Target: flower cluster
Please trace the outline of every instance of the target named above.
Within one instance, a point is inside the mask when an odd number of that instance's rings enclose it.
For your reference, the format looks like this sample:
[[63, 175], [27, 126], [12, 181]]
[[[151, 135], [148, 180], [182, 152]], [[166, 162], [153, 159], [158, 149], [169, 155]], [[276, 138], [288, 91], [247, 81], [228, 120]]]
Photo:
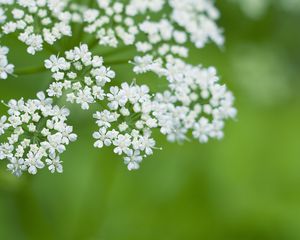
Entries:
[[117, 47], [120, 39], [125, 45], [132, 45], [135, 41], [138, 30], [134, 20], [126, 14], [126, 8], [123, 3], [119, 2], [107, 1], [98, 1], [98, 9], [94, 9], [92, 8], [82, 11], [82, 21], [85, 25], [84, 31], [90, 34], [95, 34], [96, 38], [101, 45], [113, 47]]
[[213, 67], [206, 69], [199, 66], [194, 66], [187, 64], [181, 60], [170, 57], [167, 63], [160, 72], [164, 74], [168, 82], [169, 89], [163, 93], [157, 93], [155, 99], [155, 115], [161, 128], [161, 132], [166, 135], [170, 141], [182, 141], [188, 138], [187, 134], [191, 131], [193, 137], [197, 139], [202, 143], [207, 142], [209, 138], [214, 138], [221, 139], [223, 135], [224, 120], [236, 117], [236, 110], [233, 106], [234, 98], [231, 92], [227, 90], [226, 86], [220, 84], [216, 71]]
[[65, 57], [57, 57], [53, 55], [45, 61], [45, 67], [51, 71], [54, 82], [50, 84], [47, 92], [50, 97], [61, 97], [65, 92], [66, 94], [68, 102], [80, 104], [82, 109], [86, 110], [89, 109], [89, 105], [96, 102], [104, 99], [104, 93], [103, 88], [107, 82], [111, 82], [111, 79], [115, 77], [115, 73], [111, 70], [103, 65], [103, 58], [98, 56], [92, 56], [92, 54], [89, 50], [87, 45], [83, 44], [65, 53]]
[[27, 51], [30, 54], [34, 54], [39, 51], [43, 50], [43, 44], [46, 43], [52, 45], [64, 36], [71, 36], [72, 34], [70, 23], [72, 20], [72, 15], [69, 11], [64, 11], [67, 2], [58, 0], [0, 0], [0, 23], [4, 35], [10, 34], [14, 33], [18, 35], [18, 39], [23, 42], [28, 46]]
[[[139, 52], [150, 52], [155, 55], [164, 42], [170, 49], [175, 48], [177, 53], [186, 52], [187, 48], [183, 45], [189, 40], [198, 48], [202, 48], [210, 39], [219, 45], [223, 45], [224, 39], [220, 30], [215, 22], [219, 17], [219, 13], [210, 0], [170, 0], [166, 1], [160, 0], [150, 0], [144, 1], [134, 0], [130, 0], [128, 4], [107, 0], [105, 1], [98, 1], [98, 8], [76, 8], [82, 10], [77, 14], [81, 15], [81, 21], [86, 25], [84, 29], [86, 33], [92, 34], [97, 38], [100, 45], [116, 47], [120, 44], [130, 45], [134, 45]], [[165, 6], [169, 7], [173, 10], [169, 13], [163, 12]], [[163, 17], [158, 21], [155, 15], [160, 12]], [[150, 15], [149, 13], [155, 13], [154, 16]]]
[[12, 74], [14, 70], [14, 65], [8, 63], [7, 55], [9, 51], [10, 50], [6, 47], [0, 46], [0, 79], [6, 79], [8, 76], [8, 74]]
[[214, 6], [212, 1], [202, 0], [184, 0], [186, 1], [178, 0], [169, 0], [169, 3], [173, 9], [172, 15], [172, 19], [186, 31], [190, 36], [191, 41], [195, 44], [196, 47], [201, 48], [211, 39], [219, 45], [223, 45], [224, 39], [218, 27], [215, 23], [215, 20], [219, 18], [219, 13]]
[[7, 166], [12, 173], [19, 176], [26, 170], [31, 174], [36, 174], [38, 170], [47, 166], [52, 173], [56, 171], [61, 173], [63, 169], [60, 160], [60, 154], [66, 150], [66, 146], [71, 142], [75, 141], [77, 137], [73, 132], [73, 128], [65, 123], [69, 114], [68, 109], [52, 105], [52, 99], [47, 98], [43, 92], [37, 93], [37, 99], [25, 101], [23, 99], [19, 100], [10, 100], [8, 104], [8, 116], [2, 116], [0, 120], [0, 136], [6, 137], [6, 141], [0, 145], [0, 160], [7, 159], [9, 162]]
[[[50, 83], [43, 92], [38, 93], [37, 98], [26, 101], [22, 99], [18, 101], [12, 99], [8, 104], [8, 116], [0, 117], [0, 136], [7, 139], [0, 146], [0, 159], [8, 160], [8, 169], [18, 176], [25, 171], [35, 175], [38, 170], [47, 166], [51, 172], [62, 172], [60, 154], [66, 150], [66, 146], [77, 138], [71, 126], [67, 125], [68, 110], [55, 105], [54, 102], [62, 98], [68, 102], [77, 104], [84, 110], [89, 110], [93, 104], [98, 110], [93, 114], [97, 127], [93, 135], [95, 148], [111, 147], [114, 153], [122, 157], [129, 170], [138, 169], [143, 159], [151, 154], [157, 149], [153, 133], [155, 129], [172, 142], [181, 142], [192, 137], [203, 144], [212, 138], [222, 139], [225, 120], [236, 117], [233, 95], [220, 80], [214, 67], [206, 68], [200, 65], [192, 65], [188, 63], [189, 47], [203, 48], [209, 41], [221, 46], [224, 42], [221, 29], [215, 24], [220, 15], [211, 0], [132, 0], [124, 1], [106, 0], [88, 1], [83, 5], [70, 0], [0, 0], [0, 40], [6, 40], [5, 36], [11, 33], [27, 45], [27, 52], [32, 55], [46, 48], [52, 54], [44, 62], [44, 68], [51, 72]], [[14, 66], [7, 61], [8, 47], [0, 47], [0, 79], [6, 79], [14, 72]], [[126, 70], [136, 75], [127, 79], [113, 70], [113, 65], [121, 63], [127, 66]], [[125, 60], [108, 62], [104, 57], [119, 53], [124, 50], [132, 50]], [[164, 86], [153, 92], [153, 82], [145, 82], [143, 78], [145, 73], [152, 73], [151, 76], [161, 82], [155, 87]]]
[[134, 66], [133, 70], [137, 74], [142, 74], [148, 72], [152, 72], [165, 79], [168, 85], [168, 90], [161, 93], [156, 93], [154, 104], [154, 114], [158, 122], [161, 132], [167, 136], [168, 140], [173, 141], [183, 141], [188, 138], [187, 134], [191, 131], [193, 137], [197, 139], [201, 142], [207, 142], [209, 138], [214, 138], [221, 139], [223, 135], [224, 120], [236, 117], [236, 110], [233, 106], [234, 98], [231, 92], [227, 90], [226, 86], [220, 84], [220, 80], [216, 73], [216, 69], [212, 67], [207, 69], [200, 66], [194, 66], [186, 63], [181, 59], [168, 55], [164, 61], [160, 58], [154, 59], [150, 54], [143, 57], [136, 57], [133, 62]]
[[95, 147], [100, 148], [107, 146], [114, 146], [114, 153], [120, 155], [124, 155], [124, 161], [128, 166], [129, 170], [137, 169], [144, 156], [151, 155], [155, 146], [155, 140], [151, 137], [152, 133], [152, 129], [157, 127], [157, 121], [153, 115], [153, 103], [149, 94], [149, 89], [146, 85], [138, 86], [134, 84], [130, 86], [126, 83], [123, 83], [120, 88], [116, 86], [111, 87], [110, 91], [107, 95], [108, 104], [106, 109], [100, 112], [94, 114], [99, 130], [92, 135], [97, 140], [94, 145]]

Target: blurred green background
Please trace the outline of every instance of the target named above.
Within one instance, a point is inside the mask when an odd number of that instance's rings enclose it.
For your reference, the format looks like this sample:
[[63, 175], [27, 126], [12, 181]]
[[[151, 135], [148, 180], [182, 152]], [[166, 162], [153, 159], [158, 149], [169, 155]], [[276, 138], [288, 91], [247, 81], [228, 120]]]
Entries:
[[[300, 99], [300, 34], [299, 30], [300, 18], [300, 0], [226, 0], [216, 2], [222, 14], [220, 25], [225, 29], [226, 43], [222, 50], [211, 44], [203, 50], [193, 50], [190, 61], [194, 63], [202, 62], [206, 66], [216, 66], [223, 80], [235, 94], [237, 107], [239, 112], [237, 120], [227, 122], [225, 139], [221, 141], [212, 141], [204, 146], [192, 141], [181, 145], [167, 143], [161, 136], [158, 143], [163, 149], [144, 161], [140, 170], [135, 172], [129, 172], [123, 164], [120, 158], [112, 154], [110, 149], [98, 150], [93, 148], [91, 134], [95, 128], [90, 112], [83, 112], [74, 107], [71, 122], [79, 136], [79, 141], [70, 145], [69, 149], [62, 157], [64, 164], [64, 173], [53, 175], [45, 170], [33, 177], [25, 175], [18, 179], [6, 171], [5, 162], [0, 162], [0, 239], [17, 240], [29, 239], [98, 240], [196, 240], [200, 239], [233, 240], [300, 240]], [[35, 93], [47, 86], [46, 73], [0, 81], [0, 95], [3, 100], [24, 97], [34, 97]], [[14, 48], [10, 55], [17, 67], [32, 64], [33, 59], [39, 58], [42, 62], [46, 55], [40, 54], [32, 58], [24, 53], [24, 45], [14, 43]], [[117, 73], [125, 78], [131, 75], [122, 66], [116, 66]], [[0, 114], [4, 114], [5, 108], [1, 105]]]

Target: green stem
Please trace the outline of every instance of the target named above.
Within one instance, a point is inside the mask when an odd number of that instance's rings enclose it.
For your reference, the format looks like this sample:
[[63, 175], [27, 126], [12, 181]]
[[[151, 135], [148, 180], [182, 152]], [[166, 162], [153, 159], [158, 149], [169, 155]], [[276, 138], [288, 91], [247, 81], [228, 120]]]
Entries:
[[105, 65], [117, 65], [128, 64], [131, 59], [120, 59], [122, 60], [118, 60], [105, 62]]
[[95, 38], [92, 42], [88, 43], [89, 49], [91, 50], [96, 47], [98, 46], [99, 40], [100, 39]]
[[28, 75], [35, 74], [39, 73], [44, 72], [47, 70], [44, 66], [39, 66], [37, 67], [31, 67], [20, 69], [16, 69], [14, 73], [14, 74], [19, 75]]
[[121, 52], [127, 51], [131, 49], [130, 46], [124, 45], [125, 46], [118, 47], [110, 51], [105, 52], [100, 55], [104, 57], [110, 56]]
[[[114, 56], [112, 55], [116, 54], [126, 51], [132, 50], [132, 48], [130, 46], [124, 45], [120, 47], [114, 48], [111, 50], [105, 52], [101, 52], [97, 53], [99, 55], [103, 57]], [[92, 42], [88, 43], [89, 49], [91, 50], [96, 47], [101, 45], [97, 43], [99, 43], [99, 39], [94, 39]]]

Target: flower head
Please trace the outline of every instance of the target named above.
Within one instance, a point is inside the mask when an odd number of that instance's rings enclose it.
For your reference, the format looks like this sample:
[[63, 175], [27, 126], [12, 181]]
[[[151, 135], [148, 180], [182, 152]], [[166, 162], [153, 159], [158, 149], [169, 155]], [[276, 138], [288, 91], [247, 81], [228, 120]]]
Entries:
[[[107, 101], [108, 99], [107, 109], [94, 114], [99, 130], [92, 135], [96, 140], [94, 146], [100, 148], [113, 145], [115, 154], [124, 156], [124, 161], [128, 166], [128, 170], [137, 169], [138, 167], [137, 163], [142, 161], [145, 156], [153, 154], [153, 149], [155, 149], [155, 141], [152, 136], [152, 129], [157, 127], [157, 121], [153, 115], [153, 109], [152, 98], [149, 92], [149, 88], [145, 85], [139, 86], [134, 84], [130, 85], [126, 83], [122, 83], [121, 88], [115, 87], [111, 87], [110, 92], [112, 93], [107, 94]], [[135, 161], [135, 167], [132, 166], [134, 159], [139, 159], [139, 161]]]
[[[166, 136], [169, 141], [184, 141], [192, 137], [201, 143], [206, 143], [210, 139], [222, 139], [226, 119], [235, 118], [234, 96], [220, 80], [214, 67], [206, 68], [188, 63], [190, 45], [202, 49], [209, 41], [221, 46], [224, 42], [222, 30], [215, 24], [220, 15], [211, 0], [133, 0], [123, 1], [101, 0], [80, 4], [70, 0], [0, 0], [0, 41], [3, 36], [12, 34], [27, 46], [27, 52], [32, 55], [44, 50], [51, 53], [44, 62], [44, 66], [51, 74], [50, 83], [44, 91], [38, 93], [36, 99], [26, 100], [11, 100], [8, 104], [8, 115], [0, 117], [0, 134], [5, 140], [0, 146], [0, 160], [8, 160], [8, 170], [18, 176], [25, 172], [36, 174], [41, 168], [47, 168], [51, 173], [63, 171], [61, 156], [69, 144], [77, 139], [77, 135], [73, 133], [73, 127], [67, 124], [69, 110], [53, 103], [63, 97], [67, 102], [79, 105], [82, 110], [97, 109], [93, 115], [97, 128], [92, 135], [94, 139], [94, 147], [98, 148], [111, 147], [114, 154], [120, 155], [129, 170], [135, 170], [139, 168], [142, 161], [157, 150], [154, 129]], [[0, 79], [10, 78], [14, 71], [14, 66], [8, 60], [9, 48], [0, 46]], [[135, 77], [126, 78], [126, 74], [116, 74], [114, 65], [127, 66], [126, 71], [130, 71]], [[155, 87], [144, 79], [144, 73], [159, 81]], [[126, 51], [127, 59], [114, 59], [122, 51]]]
[[63, 153], [69, 143], [76, 140], [77, 136], [72, 131], [72, 127], [65, 123], [69, 114], [68, 110], [52, 105], [52, 101], [48, 99], [38, 99], [45, 94], [39, 92], [37, 99], [25, 101], [23, 99], [17, 100], [11, 100], [8, 104], [9, 108], [7, 117], [5, 116], [1, 117], [0, 126], [0, 135], [6, 136], [6, 141], [0, 145], [0, 160], [7, 159], [9, 163], [7, 165], [9, 170], [16, 175], [20, 175], [25, 171], [31, 174], [36, 174], [38, 170], [45, 167], [45, 163], [48, 165], [51, 172], [62, 172], [62, 168], [59, 159], [59, 155]]

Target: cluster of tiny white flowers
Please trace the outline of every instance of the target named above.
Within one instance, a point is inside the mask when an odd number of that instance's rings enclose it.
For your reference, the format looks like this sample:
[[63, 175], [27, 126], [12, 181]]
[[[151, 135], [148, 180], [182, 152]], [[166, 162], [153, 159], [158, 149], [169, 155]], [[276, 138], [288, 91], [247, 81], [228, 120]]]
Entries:
[[8, 60], [7, 55], [9, 51], [10, 50], [6, 47], [0, 46], [0, 79], [6, 79], [8, 76], [8, 74], [12, 74], [14, 70], [14, 65], [8, 63]]
[[47, 166], [52, 173], [57, 172], [61, 173], [63, 170], [60, 159], [60, 154], [66, 150], [66, 146], [71, 142], [75, 141], [77, 137], [73, 132], [73, 128], [65, 123], [69, 114], [69, 110], [65, 108], [61, 108], [52, 104], [52, 99], [46, 97], [42, 91], [37, 94], [37, 99], [25, 101], [23, 99], [19, 100], [10, 100], [8, 103], [8, 116], [2, 116], [0, 120], [0, 136], [6, 137], [6, 141], [0, 145], [0, 160], [8, 160], [8, 169], [14, 174], [19, 176], [25, 171], [31, 174], [36, 174], [38, 170]]
[[94, 117], [99, 128], [99, 130], [92, 135], [97, 140], [94, 145], [96, 148], [101, 148], [105, 146], [114, 146], [114, 153], [120, 155], [124, 155], [124, 161], [127, 165], [129, 170], [139, 169], [139, 164], [142, 160], [144, 156], [151, 155], [155, 146], [155, 140], [151, 137], [152, 133], [152, 129], [157, 127], [157, 121], [153, 115], [153, 103], [149, 94], [149, 89], [147, 85], [138, 86], [134, 84], [130, 85], [123, 83], [120, 88], [116, 86], [111, 87], [107, 97], [108, 102], [106, 110], [95, 112]]
[[39, 51], [43, 50], [43, 44], [46, 43], [52, 45], [64, 36], [71, 36], [72, 34], [70, 24], [72, 20], [72, 14], [64, 10], [67, 2], [59, 0], [16, 0], [18, 1], [10, 0], [0, 0], [0, 23], [2, 31], [4, 35], [14, 33], [18, 34], [18, 39], [23, 42], [28, 46], [27, 51], [30, 54], [34, 54]]
[[163, 0], [147, 0], [143, 1], [135, 0], [131, 0], [126, 10], [128, 14], [129, 15], [133, 16], [139, 14], [145, 14], [148, 10], [151, 12], [158, 12], [162, 10], [165, 3], [165, 1]]
[[211, 39], [219, 45], [222, 45], [224, 41], [222, 34], [215, 22], [215, 20], [219, 18], [219, 13], [213, 4], [213, 1], [203, 0], [168, 0], [173, 10], [172, 15], [172, 19], [178, 24], [185, 29], [190, 36], [192, 42], [195, 43], [196, 47], [201, 48]]
[[111, 79], [115, 77], [115, 73], [110, 68], [106, 68], [103, 64], [103, 58], [98, 56], [92, 56], [92, 54], [89, 50], [87, 45], [83, 44], [65, 53], [65, 57], [57, 57], [53, 55], [45, 61], [45, 67], [53, 73], [52, 77], [56, 81], [52, 82], [47, 90], [48, 95], [51, 97], [61, 97], [65, 91], [68, 102], [80, 104], [82, 109], [87, 110], [90, 104], [103, 100], [105, 95], [103, 89], [106, 83], [111, 82]]
[[187, 135], [192, 130], [192, 136], [202, 142], [207, 142], [209, 138], [214, 138], [221, 139], [223, 136], [224, 121], [229, 118], [234, 118], [236, 115], [236, 110], [233, 106], [234, 98], [231, 92], [227, 90], [226, 86], [221, 84], [215, 68], [211, 67], [207, 69], [200, 66], [194, 66], [186, 63], [182, 60], [171, 55], [167, 55], [164, 61], [160, 58], [154, 60], [150, 54], [143, 57], [136, 57], [133, 62], [134, 66], [133, 71], [137, 74], [142, 74], [148, 72], [153, 72], [166, 81], [169, 89], [162, 93], [157, 93], [154, 102], [155, 106], [154, 114], [158, 122], [161, 132], [167, 136], [168, 140], [173, 141], [183, 141], [189, 138]]
[[[136, 0], [130, 0], [128, 4], [106, 0], [106, 1], [98, 0], [98, 9], [92, 8], [82, 8], [79, 14], [81, 14], [81, 20], [85, 25], [85, 30], [87, 33], [94, 34], [99, 41], [100, 45], [115, 47], [122, 43], [126, 45], [135, 45], [138, 51], [143, 52], [157, 50], [160, 46], [162, 42], [169, 42], [169, 45], [173, 45], [172, 41], [175, 42], [175, 47], [186, 49], [183, 45], [189, 40], [194, 43], [196, 47], [201, 48], [210, 40], [215, 42], [219, 45], [223, 45], [224, 39], [220, 30], [215, 22], [219, 17], [219, 13], [210, 0], [170, 0], [166, 1], [160, 0], [148, 0], [144, 1]], [[157, 13], [163, 10], [166, 4], [173, 10], [169, 13], [162, 12], [163, 18], [158, 21], [147, 13]], [[146, 38], [146, 41], [140, 41], [138, 37]]]
[[[8, 169], [18, 176], [25, 171], [35, 175], [38, 170], [47, 166], [51, 172], [62, 172], [60, 154], [64, 152], [69, 143], [76, 140], [77, 136], [73, 132], [73, 128], [66, 123], [69, 110], [54, 105], [53, 101], [64, 97], [68, 103], [77, 103], [84, 110], [90, 109], [91, 105], [98, 106], [99, 110], [93, 115], [98, 129], [93, 134], [95, 148], [112, 147], [115, 154], [121, 155], [129, 170], [138, 169], [143, 159], [157, 149], [152, 130], [157, 129], [172, 142], [177, 141], [181, 142], [193, 137], [203, 144], [211, 138], [222, 139], [225, 120], [236, 116], [236, 110], [233, 106], [234, 97], [225, 85], [221, 84], [214, 67], [206, 68], [189, 64], [186, 60], [189, 55], [189, 45], [193, 45], [197, 48], [202, 48], [210, 41], [222, 46], [224, 39], [216, 22], [220, 15], [211, 0], [132, 0], [124, 1], [106, 0], [88, 1], [88, 5], [76, 3], [71, 0], [0, 0], [0, 39], [4, 40], [6, 35], [14, 33], [18, 39], [27, 45], [27, 52], [32, 55], [46, 48], [53, 53], [44, 63], [44, 67], [51, 72], [51, 82], [45, 91], [39, 93], [36, 99], [28, 100], [12, 100], [8, 103], [9, 115], [0, 117], [0, 138], [7, 137], [6, 142], [0, 145], [0, 160], [8, 159]], [[127, 63], [135, 75], [136, 79], [119, 79], [115, 72], [105, 64], [101, 52], [105, 48], [131, 49], [134, 54], [119, 62]], [[5, 79], [14, 72], [14, 66], [7, 61], [8, 47], [0, 47], [0, 79]], [[154, 73], [154, 77], [159, 79], [165, 87], [153, 92], [147, 84], [141, 85], [137, 84], [145, 73]], [[62, 46], [59, 40], [66, 37], [74, 37], [69, 41], [64, 41]], [[113, 52], [118, 51], [106, 51], [106, 54]], [[62, 52], [56, 51], [63, 48]]]
[[[100, 45], [116, 47], [121, 43], [128, 45], [135, 45], [139, 51], [153, 50], [153, 45], [157, 45], [162, 42], [175, 40], [176, 44], [181, 45], [190, 40], [199, 48], [203, 47], [210, 39], [220, 45], [225, 41], [215, 21], [219, 18], [219, 13], [213, 4], [211, 0], [148, 0], [144, 1], [136, 0], [131, 0], [127, 3], [109, 0], [100, 0], [96, 1], [97, 7], [91, 7], [73, 3], [69, 0], [64, 1], [56, 0], [0, 0], [0, 23], [4, 35], [12, 33], [17, 33], [20, 40], [28, 45], [28, 52], [32, 54], [43, 49], [43, 42], [52, 45], [58, 40], [65, 36], [72, 36], [72, 32], [71, 23], [83, 23], [85, 32], [93, 35], [98, 40]], [[157, 13], [163, 11], [165, 5], [167, 5], [173, 10], [167, 13], [162, 12], [163, 18], [158, 21], [148, 13]], [[140, 42], [138, 36], [146, 37], [147, 41]]]
[[221, 139], [223, 136], [224, 121], [229, 118], [234, 118], [236, 115], [236, 110], [233, 106], [234, 98], [231, 92], [227, 90], [226, 86], [220, 84], [216, 71], [213, 67], [206, 69], [199, 66], [194, 66], [187, 64], [181, 60], [170, 57], [164, 67], [161, 71], [168, 82], [169, 89], [163, 93], [157, 93], [155, 99], [155, 109], [154, 114], [158, 121], [162, 133], [167, 135], [169, 141], [182, 141], [188, 139], [188, 133], [192, 130], [192, 136], [197, 139], [202, 143], [207, 142], [209, 138], [214, 138]]
[[96, 39], [98, 39], [100, 45], [108, 46], [113, 47], [117, 47], [120, 39], [125, 45], [130, 45], [134, 44], [138, 30], [134, 19], [126, 13], [126, 7], [124, 3], [116, 1], [117, 2], [107, 0], [105, 1], [97, 0], [98, 9], [93, 8], [85, 9], [81, 12], [82, 17], [82, 21], [86, 27], [84, 29], [86, 33], [95, 34]]

